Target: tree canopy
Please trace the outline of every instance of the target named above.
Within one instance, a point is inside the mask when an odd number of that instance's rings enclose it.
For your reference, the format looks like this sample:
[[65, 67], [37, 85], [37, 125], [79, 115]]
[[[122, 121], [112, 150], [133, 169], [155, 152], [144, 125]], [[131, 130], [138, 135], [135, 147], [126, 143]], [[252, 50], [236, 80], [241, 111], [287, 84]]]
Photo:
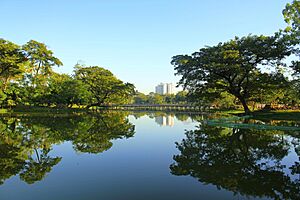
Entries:
[[92, 106], [98, 106], [110, 103], [119, 103], [126, 102], [130, 96], [134, 93], [134, 85], [129, 83], [124, 83], [120, 80], [115, 77], [110, 71], [101, 67], [95, 66], [88, 67], [76, 66], [75, 73], [75, 77], [82, 82], [87, 85], [88, 91], [92, 94], [89, 99], [90, 104], [87, 106], [88, 108]]
[[88, 108], [92, 106], [96, 106], [114, 103], [127, 103], [131, 101], [131, 97], [134, 93], [134, 85], [130, 83], [125, 83], [117, 78], [108, 70], [97, 66], [85, 67], [78, 65], [75, 66], [75, 75], [62, 74], [54, 72], [53, 67], [63, 65], [61, 61], [55, 56], [52, 50], [50, 50], [46, 44], [33, 40], [31, 40], [22, 46], [17, 45], [4, 39], [0, 39], [0, 107], [12, 107], [20, 104], [25, 105], [68, 107], [72, 107], [75, 103], [80, 106], [84, 105]]
[[[245, 112], [249, 112], [247, 101], [253, 97], [260, 87], [266, 87], [266, 82], [278, 82], [282, 83], [285, 79], [279, 69], [277, 68], [284, 64], [281, 61], [293, 52], [293, 47], [286, 45], [286, 41], [277, 36], [260, 36], [251, 35], [241, 38], [237, 37], [227, 42], [221, 43], [215, 46], [202, 48], [191, 55], [178, 55], [173, 57], [171, 62], [174, 66], [177, 75], [183, 76], [178, 83], [189, 91], [189, 95], [194, 96], [200, 99], [207, 97], [214, 98], [224, 92], [234, 95], [243, 105]], [[273, 72], [268, 74], [265, 66], [269, 66], [274, 68]]]
[[33, 81], [37, 81], [37, 79], [41, 79], [46, 76], [51, 74], [52, 72], [52, 67], [55, 66], [60, 66], [64, 64], [58, 59], [59, 58], [54, 57], [53, 52], [47, 48], [45, 44], [38, 42], [34, 40], [31, 40], [24, 45], [23, 44], [23, 48], [25, 51], [25, 55], [29, 62], [29, 67], [28, 72], [32, 75]]
[[12, 78], [17, 75], [22, 73], [22, 69], [26, 60], [25, 55], [21, 48], [17, 45], [9, 41], [0, 38], [0, 79], [2, 86], [1, 88], [4, 90], [6, 85], [10, 78]]

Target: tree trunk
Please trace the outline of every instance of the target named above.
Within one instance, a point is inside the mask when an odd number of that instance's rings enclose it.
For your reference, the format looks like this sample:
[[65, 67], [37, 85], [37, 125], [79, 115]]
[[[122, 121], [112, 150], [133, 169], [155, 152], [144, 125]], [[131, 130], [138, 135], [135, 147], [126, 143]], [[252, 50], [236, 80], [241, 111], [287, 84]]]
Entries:
[[246, 101], [242, 96], [238, 95], [237, 97], [242, 104], [242, 105], [244, 109], [245, 114], [250, 114], [251, 112], [246, 102]]

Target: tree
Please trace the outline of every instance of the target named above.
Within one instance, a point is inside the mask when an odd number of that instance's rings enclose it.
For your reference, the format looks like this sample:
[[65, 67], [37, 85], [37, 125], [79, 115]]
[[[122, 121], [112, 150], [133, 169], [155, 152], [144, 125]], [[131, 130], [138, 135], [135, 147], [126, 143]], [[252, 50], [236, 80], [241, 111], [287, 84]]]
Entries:
[[215, 46], [202, 48], [199, 52], [196, 52], [191, 55], [178, 55], [173, 57], [171, 63], [173, 64], [176, 71], [176, 75], [181, 75], [182, 77], [179, 82], [179, 84], [189, 91], [189, 95], [195, 95], [198, 99], [207, 97], [212, 98], [221, 94], [221, 92], [227, 92], [235, 96], [240, 101], [243, 106], [245, 113], [249, 113], [248, 101], [263, 82], [262, 83], [260, 78], [264, 72], [261, 71], [266, 71], [263, 66], [267, 65], [276, 67], [282, 64], [281, 60], [292, 54], [293, 48], [287, 45], [285, 40], [280, 39], [278, 35], [267, 37], [269, 36], [254, 36], [250, 35], [242, 38], [236, 38], [227, 42], [221, 43]]
[[85, 104], [87, 100], [91, 94], [87, 90], [87, 86], [82, 83], [81, 81], [77, 80], [73, 77], [66, 74], [63, 74], [53, 73], [48, 82], [48, 92], [44, 97], [43, 95], [44, 102], [46, 102], [49, 104], [53, 104], [57, 106], [67, 106], [72, 108], [73, 104], [81, 105]]
[[162, 95], [154, 93], [150, 93], [148, 99], [148, 103], [151, 104], [162, 104], [164, 103], [164, 99]]
[[0, 38], [0, 104], [1, 106], [5, 105], [9, 105], [12, 101], [8, 101], [10, 93], [7, 91], [10, 81], [18, 79], [19, 77], [22, 73], [24, 69], [24, 65], [26, 61], [25, 55], [19, 46], [13, 43], [6, 40]]
[[15, 44], [11, 42], [0, 38], [0, 80], [2, 83], [2, 89], [5, 88], [6, 84], [10, 78], [14, 77], [14, 76], [19, 74], [22, 73], [22, 68], [26, 60], [23, 52], [18, 45]]
[[168, 94], [164, 95], [164, 102], [168, 104], [173, 104], [175, 101], [175, 95], [173, 94]]
[[179, 91], [175, 96], [175, 102], [178, 103], [186, 103], [187, 101], [187, 91]]
[[120, 80], [115, 77], [109, 70], [96, 66], [86, 67], [78, 66], [77, 64], [75, 72], [75, 77], [82, 82], [87, 85], [87, 90], [92, 94], [89, 100], [90, 104], [86, 107], [89, 108], [92, 106], [100, 106], [105, 104], [114, 103], [123, 103], [128, 101], [131, 96], [134, 92], [134, 85], [129, 83], [124, 83]]
[[220, 97], [215, 99], [215, 100], [211, 103], [215, 106], [219, 108], [234, 108], [235, 104], [235, 97], [227, 92], [221, 92], [220, 95]]
[[[292, 45], [296, 46], [297, 48], [296, 47], [294, 53], [299, 59], [300, 53], [299, 45], [300, 41], [300, 1], [298, 0], [293, 0], [293, 2], [291, 3], [286, 4], [286, 8], [282, 11], [284, 18], [285, 21], [288, 25], [285, 29], [284, 31], [280, 31], [280, 35], [281, 33], [283, 37], [287, 41]], [[294, 70], [294, 71], [293, 75], [297, 77], [299, 81], [300, 69], [300, 62], [297, 60], [293, 60], [290, 67]]]
[[63, 65], [61, 61], [58, 58], [54, 57], [53, 52], [47, 48], [48, 47], [44, 44], [33, 40], [31, 40], [24, 45], [23, 44], [23, 48], [26, 54], [26, 57], [29, 61], [29, 65], [27, 71], [31, 76], [32, 80], [32, 85], [35, 87], [36, 84], [41, 84], [45, 79], [47, 77], [52, 73], [52, 67], [55, 66], [59, 66]]
[[285, 8], [282, 12], [284, 16], [285, 22], [288, 23], [288, 27], [284, 30], [287, 32], [289, 32], [293, 33], [293, 36], [298, 37], [299, 40], [300, 32], [300, 1], [298, 0], [293, 0], [293, 2], [291, 3], [287, 3]]
[[146, 104], [148, 102], [148, 98], [146, 94], [145, 96], [145, 94], [140, 92], [136, 92], [135, 96], [134, 97], [134, 103], [137, 104]]

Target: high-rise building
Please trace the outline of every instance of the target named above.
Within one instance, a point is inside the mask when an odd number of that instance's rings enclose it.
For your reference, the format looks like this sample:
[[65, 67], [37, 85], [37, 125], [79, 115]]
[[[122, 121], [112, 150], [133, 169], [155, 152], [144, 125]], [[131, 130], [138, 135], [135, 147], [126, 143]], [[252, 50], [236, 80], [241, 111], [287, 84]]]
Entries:
[[173, 84], [171, 83], [161, 83], [155, 87], [155, 93], [162, 95], [168, 94], [172, 94], [174, 93]]
[[166, 88], [165, 89], [166, 85], [162, 83], [161, 83], [155, 87], [155, 93], [162, 95], [165, 94]]
[[166, 94], [173, 94], [174, 93], [173, 90], [173, 84], [171, 83], [167, 83], [166, 86]]

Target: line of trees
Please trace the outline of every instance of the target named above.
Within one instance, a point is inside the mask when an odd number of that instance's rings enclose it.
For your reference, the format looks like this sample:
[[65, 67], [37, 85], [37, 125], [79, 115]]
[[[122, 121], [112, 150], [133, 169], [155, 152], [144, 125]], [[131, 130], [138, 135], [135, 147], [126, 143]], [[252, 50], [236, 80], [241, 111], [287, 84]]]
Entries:
[[222, 98], [222, 96], [231, 97], [238, 100], [243, 107], [246, 113], [250, 113], [249, 102], [268, 104], [275, 103], [294, 105], [299, 104], [299, 80], [300, 64], [298, 60], [290, 62], [291, 64], [286, 63], [286, 59], [293, 55], [298, 58], [299, 56], [300, 30], [300, 1], [294, 0], [291, 4], [287, 4], [283, 12], [285, 21], [289, 24], [285, 30], [280, 30], [271, 36], [258, 35], [249, 35], [241, 38], [237, 37], [229, 41], [220, 43], [214, 46], [205, 47], [190, 55], [178, 55], [173, 57], [171, 62], [174, 66], [177, 75], [182, 77], [179, 83], [188, 91], [188, 95], [191, 100], [201, 104], [209, 102]]
[[162, 95], [155, 93], [152, 92], [147, 95], [143, 93], [139, 92], [136, 92], [133, 99], [133, 103], [136, 104], [184, 104], [188, 103], [188, 99], [186, 98], [187, 92], [185, 91], [181, 91], [176, 94], [170, 94]]
[[83, 105], [88, 108], [92, 106], [97, 106], [112, 103], [129, 103], [134, 92], [134, 85], [130, 83], [125, 83], [118, 79], [108, 70], [101, 67], [95, 66], [86, 67], [79, 64], [75, 65], [74, 75], [60, 74], [53, 71], [53, 66], [63, 66], [62, 62], [52, 54], [53, 53], [45, 44], [32, 40], [21, 46], [17, 45], [12, 42], [0, 38], [0, 107], [12, 107], [18, 105], [53, 106], [66, 107], [70, 107], [75, 104], [79, 105]]

